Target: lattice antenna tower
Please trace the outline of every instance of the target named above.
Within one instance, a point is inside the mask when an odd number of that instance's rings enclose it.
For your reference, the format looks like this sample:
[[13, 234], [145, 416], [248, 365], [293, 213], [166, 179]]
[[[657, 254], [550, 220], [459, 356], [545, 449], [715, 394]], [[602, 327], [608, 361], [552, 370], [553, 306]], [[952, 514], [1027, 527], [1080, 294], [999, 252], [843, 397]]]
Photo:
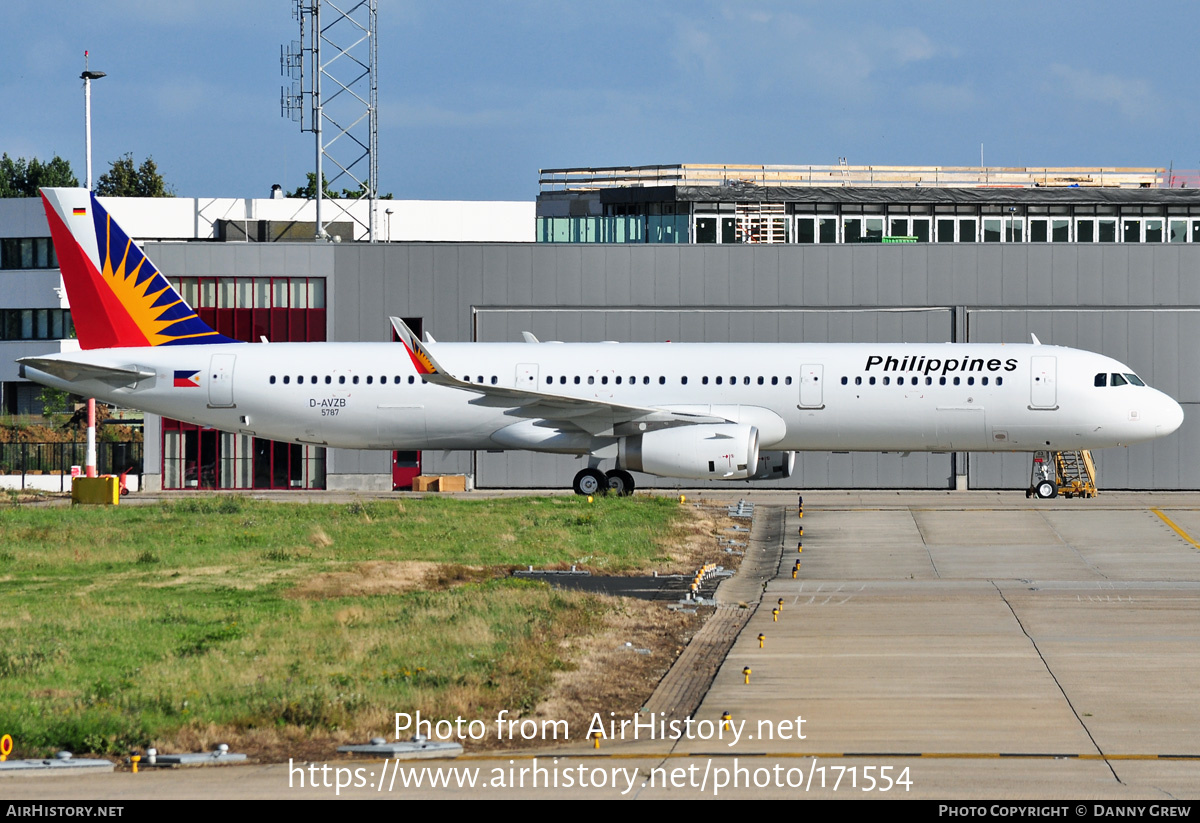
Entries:
[[377, 158], [377, 0], [293, 0], [293, 17], [299, 22], [300, 38], [281, 48], [281, 73], [292, 82], [281, 88], [281, 115], [299, 123], [301, 130], [315, 133], [316, 235], [320, 241], [328, 238], [322, 213], [324, 164], [336, 172], [328, 182], [329, 189], [356, 192], [355, 200], [368, 200], [367, 224], [347, 210], [346, 214], [366, 228], [371, 242], [376, 240]]

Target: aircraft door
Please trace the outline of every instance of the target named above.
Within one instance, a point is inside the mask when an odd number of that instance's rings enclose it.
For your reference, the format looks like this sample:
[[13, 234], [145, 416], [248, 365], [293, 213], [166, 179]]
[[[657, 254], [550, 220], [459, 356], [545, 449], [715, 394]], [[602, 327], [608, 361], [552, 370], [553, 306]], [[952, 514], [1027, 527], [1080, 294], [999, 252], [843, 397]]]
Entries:
[[538, 387], [539, 364], [522, 363], [516, 365], [516, 370], [514, 388], [536, 391]]
[[1032, 408], [1049, 409], [1057, 408], [1056, 399], [1056, 356], [1032, 356], [1031, 363], [1030, 404]]
[[823, 364], [806, 364], [801, 366], [800, 383], [800, 408], [819, 409], [824, 407], [822, 382], [823, 376]]
[[236, 355], [232, 354], [212, 354], [210, 363], [208, 387], [209, 393], [209, 407], [220, 408], [231, 408], [236, 406], [233, 396], [233, 378]]

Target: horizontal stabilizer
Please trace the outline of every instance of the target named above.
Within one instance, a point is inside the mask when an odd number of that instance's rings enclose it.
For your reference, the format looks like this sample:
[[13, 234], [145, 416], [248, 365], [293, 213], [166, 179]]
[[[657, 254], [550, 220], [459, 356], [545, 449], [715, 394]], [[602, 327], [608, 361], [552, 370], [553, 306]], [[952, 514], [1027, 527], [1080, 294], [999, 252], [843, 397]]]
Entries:
[[60, 358], [29, 357], [18, 359], [22, 369], [34, 369], [69, 382], [85, 380], [96, 380], [116, 386], [130, 385], [142, 380], [155, 377], [155, 371], [133, 366], [123, 368], [104, 366], [78, 362]]

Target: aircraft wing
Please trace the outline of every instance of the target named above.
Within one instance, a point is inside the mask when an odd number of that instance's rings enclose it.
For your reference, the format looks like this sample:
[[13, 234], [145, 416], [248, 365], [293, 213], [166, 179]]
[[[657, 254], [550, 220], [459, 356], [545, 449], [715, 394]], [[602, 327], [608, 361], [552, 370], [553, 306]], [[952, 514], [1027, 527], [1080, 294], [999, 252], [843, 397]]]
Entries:
[[17, 361], [22, 367], [35, 369], [67, 381], [88, 380], [97, 380], [117, 386], [131, 385], [141, 380], [155, 377], [155, 371], [132, 366], [124, 368], [97, 365], [78, 362], [63, 358], [26, 357]]
[[477, 405], [508, 408], [511, 416], [569, 423], [593, 435], [612, 435], [615, 429], [626, 424], [647, 424], [645, 430], [672, 426], [729, 422], [724, 417], [615, 403], [596, 398], [586, 398], [469, 382], [455, 377], [444, 369], [401, 319], [392, 316], [391, 321], [418, 372], [427, 382], [475, 393], [480, 397], [468, 402]]

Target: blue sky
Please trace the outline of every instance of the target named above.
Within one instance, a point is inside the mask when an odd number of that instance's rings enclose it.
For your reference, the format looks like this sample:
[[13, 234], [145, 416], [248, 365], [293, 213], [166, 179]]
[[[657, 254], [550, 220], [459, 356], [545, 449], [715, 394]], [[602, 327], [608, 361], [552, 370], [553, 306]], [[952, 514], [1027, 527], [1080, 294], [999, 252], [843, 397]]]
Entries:
[[[418, 3], [379, 0], [379, 190], [414, 199], [534, 199], [540, 167], [669, 163], [833, 164], [843, 155], [853, 164], [978, 165], [982, 142], [988, 165], [1129, 165], [1200, 169], [1200, 108], [1194, 92], [1200, 73], [1194, 38], [1200, 29], [1200, 4], [884, 2], [473, 2]], [[313, 137], [279, 115], [279, 45], [299, 37], [288, 0], [6, 2], [0, 36], [0, 150], [14, 156], [67, 157], [83, 178], [82, 57], [90, 49], [93, 67], [109, 75], [92, 87], [95, 174], [123, 153], [153, 157], [178, 194], [186, 196], [266, 196], [273, 182], [293, 189], [313, 166]]]

